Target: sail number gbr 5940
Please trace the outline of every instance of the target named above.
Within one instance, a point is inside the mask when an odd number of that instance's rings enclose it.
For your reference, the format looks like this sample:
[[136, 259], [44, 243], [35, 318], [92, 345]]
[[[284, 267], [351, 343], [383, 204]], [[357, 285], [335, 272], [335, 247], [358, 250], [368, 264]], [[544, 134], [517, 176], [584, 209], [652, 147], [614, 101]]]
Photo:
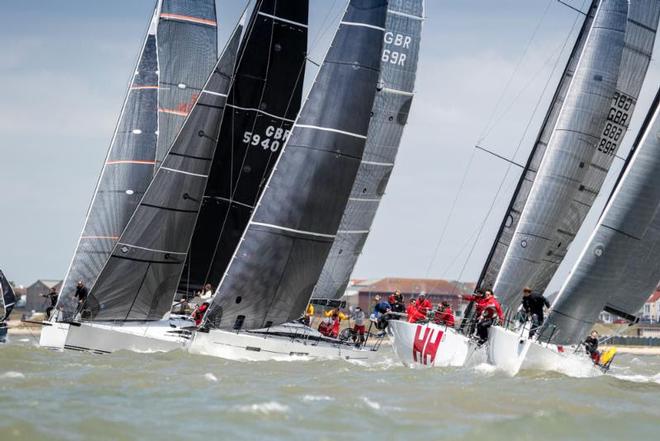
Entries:
[[633, 98], [615, 91], [612, 101], [612, 104], [608, 114], [607, 121], [597, 147], [598, 151], [611, 156], [615, 154], [620, 141], [627, 128], [633, 105]]
[[242, 140], [244, 144], [249, 144], [253, 146], [259, 146], [265, 150], [269, 150], [275, 153], [286, 141], [290, 133], [290, 130], [277, 127], [271, 125], [266, 128], [264, 136], [262, 135], [248, 131], [244, 132]]

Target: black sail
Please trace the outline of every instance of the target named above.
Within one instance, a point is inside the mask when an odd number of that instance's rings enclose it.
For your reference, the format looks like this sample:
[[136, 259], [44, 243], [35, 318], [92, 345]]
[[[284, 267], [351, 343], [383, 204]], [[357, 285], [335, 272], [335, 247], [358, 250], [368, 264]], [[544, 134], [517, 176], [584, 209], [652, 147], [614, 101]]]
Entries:
[[83, 316], [95, 320], [159, 320], [170, 310], [172, 300], [181, 272], [203, 195], [207, 177], [214, 154], [228, 92], [232, 79], [242, 29], [240, 25], [233, 34], [176, 138], [113, 250], [110, 258], [104, 267], [91, 291], [87, 306], [91, 316]]
[[277, 160], [300, 108], [307, 46], [308, 0], [259, 0], [256, 5], [249, 31], [244, 42], [246, 56], [241, 61], [227, 101], [227, 111], [224, 116], [216, 153], [211, 170], [203, 202], [189, 251], [188, 260], [178, 289], [183, 292], [197, 291], [208, 282], [216, 287], [228, 264], [274, 165]]
[[16, 298], [14, 290], [2, 271], [0, 269], [0, 288], [1, 292], [0, 301], [2, 304], [2, 308], [0, 311], [0, 323], [6, 320], [9, 316], [16, 302]]
[[351, 0], [310, 93], [230, 264], [219, 286], [207, 320], [208, 326], [226, 329], [245, 327], [249, 329], [272, 326], [294, 319], [303, 312], [321, 272], [334, 240], [362, 158], [379, 76], [382, 44], [387, 8], [386, 0]]
[[[163, 113], [159, 116], [159, 107], [172, 105], [176, 102], [189, 102], [188, 91], [193, 89], [199, 75], [208, 76], [217, 55], [215, 25], [193, 23], [192, 19], [198, 17], [215, 22], [215, 0], [201, 0], [193, 2], [189, 0], [159, 0], [156, 5], [148, 32], [131, 79], [129, 88], [87, 216], [84, 227], [60, 293], [58, 306], [63, 308], [65, 318], [70, 318], [77, 306], [73, 297], [77, 280], [83, 280], [88, 287], [94, 285], [99, 273], [107, 261], [116, 242], [142, 197], [155, 172], [157, 143], [171, 144], [176, 133], [172, 133], [177, 121], [183, 122], [183, 118], [169, 114], [172, 118], [171, 124], [165, 122]], [[200, 40], [193, 36], [198, 34], [201, 25], [207, 42], [191, 52], [186, 49], [189, 41]], [[171, 82], [191, 85], [190, 89], [172, 88]], [[185, 11], [186, 23], [171, 15], [183, 16], [181, 11]], [[175, 73], [179, 66], [186, 68]], [[165, 124], [173, 129], [164, 130]], [[212, 34], [212, 45], [208, 44]]]

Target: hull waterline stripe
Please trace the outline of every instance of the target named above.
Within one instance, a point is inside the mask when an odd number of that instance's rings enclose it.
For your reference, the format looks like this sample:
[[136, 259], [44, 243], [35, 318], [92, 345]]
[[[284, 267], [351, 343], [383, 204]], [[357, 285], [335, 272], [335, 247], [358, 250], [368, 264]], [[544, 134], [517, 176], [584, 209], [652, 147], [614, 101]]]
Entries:
[[272, 114], [259, 109], [242, 107], [231, 104], [226, 104], [226, 107], [247, 111], [252, 111], [266, 115], [276, 119], [287, 121], [292, 123], [295, 122], [294, 120]]
[[177, 173], [185, 174], [187, 175], [199, 177], [206, 178], [209, 176], [207, 175], [194, 173], [176, 169], [174, 169], [170, 168], [162, 166], [159, 168], [162, 169], [170, 171]]
[[367, 139], [367, 137], [363, 135], [331, 128], [309, 125], [308, 125], [299, 124], [294, 127], [313, 129], [324, 131], [332, 132], [346, 135], [354, 137], [361, 139]]
[[145, 247], [142, 247], [125, 243], [119, 243], [118, 241], [117, 246], [124, 246], [128, 247], [142, 250], [152, 252], [167, 254], [185, 255], [188, 253], [183, 252], [167, 251], [165, 250], [153, 249]]
[[342, 21], [339, 23], [345, 25], [350, 26], [363, 27], [371, 29], [378, 30], [384, 32], [385, 28], [365, 23], [353, 22]]
[[269, 18], [287, 23], [295, 25], [300, 27], [307, 28], [308, 26], [304, 24], [290, 20], [280, 17], [262, 12], [260, 11], [258, 14]]
[[277, 225], [258, 222], [251, 222], [252, 225], [262, 226], [264, 227], [276, 229], [300, 234], [326, 238], [333, 239], [335, 238], [335, 235], [326, 234], [294, 229]]
[[213, 20], [206, 19], [178, 14], [165, 13], [161, 13], [160, 17], [164, 19], [168, 19], [172, 20], [183, 21], [211, 26], [217, 26], [217, 22]]
[[106, 165], [127, 164], [131, 164], [150, 165], [155, 165], [156, 161], [140, 160], [111, 160], [113, 161], [108, 161], [107, 160]]

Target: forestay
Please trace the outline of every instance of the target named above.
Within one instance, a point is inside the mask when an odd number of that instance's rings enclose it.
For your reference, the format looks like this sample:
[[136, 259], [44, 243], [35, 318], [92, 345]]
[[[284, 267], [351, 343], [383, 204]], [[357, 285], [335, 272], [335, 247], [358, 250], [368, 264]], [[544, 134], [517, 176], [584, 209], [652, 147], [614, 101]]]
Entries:
[[0, 314], [0, 323], [8, 319], [10, 314], [14, 307], [17, 300], [13, 288], [5, 276], [1, 269], [0, 271], [0, 303], [2, 307]]
[[217, 286], [246, 227], [251, 214], [286, 140], [301, 105], [307, 45], [308, 0], [262, 0], [257, 3], [248, 38], [248, 46], [228, 98], [227, 111], [224, 116], [217, 149], [188, 256], [188, 260], [179, 287], [180, 291], [190, 293], [199, 290], [207, 283]]
[[[109, 257], [114, 245], [133, 213], [154, 175], [157, 143], [170, 144], [184, 119], [179, 116], [166, 123], [168, 129], [159, 128], [159, 107], [166, 108], [188, 105], [191, 98], [188, 94], [199, 86], [198, 76], [207, 77], [217, 56], [214, 0], [185, 1], [181, 0], [167, 0], [157, 3], [125, 100], [79, 241], [60, 293], [58, 306], [64, 308], [64, 319], [70, 319], [76, 306], [74, 296], [76, 281], [81, 280], [89, 287], [93, 286], [99, 273]], [[193, 39], [198, 45], [193, 52], [186, 47]], [[186, 84], [186, 90], [180, 89], [177, 84]], [[186, 69], [177, 73], [179, 67]]]
[[280, 324], [298, 317], [305, 309], [334, 240], [362, 158], [378, 80], [387, 6], [386, 0], [351, 0], [309, 95], [237, 249], [219, 287], [206, 321], [209, 327], [251, 329]]
[[[534, 276], [541, 271], [544, 264], [568, 239], [564, 237], [558, 243], [554, 239], [569, 213], [571, 202], [578, 199], [580, 192], [584, 191], [583, 182], [610, 113], [611, 100], [616, 90], [623, 50], [628, 8], [628, 0], [603, 0], [600, 5], [552, 133], [542, 161], [512, 240], [495, 283], [494, 290], [505, 308], [514, 309], [520, 304], [522, 288], [526, 285], [533, 285]], [[576, 229], [584, 219], [573, 219]]]
[[635, 317], [650, 294], [654, 291], [660, 280], [660, 190], [660, 145], [659, 90], [636, 142], [636, 147], [593, 233], [553, 305], [543, 334], [544, 338], [560, 344], [576, 344], [584, 338], [597, 320], [600, 312], [604, 309], [627, 318]]
[[185, 122], [117, 243], [90, 293], [86, 307], [91, 312], [89, 318], [96, 320], [159, 320], [170, 310], [204, 192], [206, 181], [217, 143], [220, 125], [236, 61], [242, 29], [239, 25], [234, 32]]
[[339, 299], [343, 295], [351, 274], [365, 243], [391, 174], [405, 125], [412, 104], [424, 10], [424, 0], [390, 0], [389, 4], [384, 36], [380, 78], [374, 103], [363, 156], [340, 226], [318, 282], [314, 289], [313, 298]]

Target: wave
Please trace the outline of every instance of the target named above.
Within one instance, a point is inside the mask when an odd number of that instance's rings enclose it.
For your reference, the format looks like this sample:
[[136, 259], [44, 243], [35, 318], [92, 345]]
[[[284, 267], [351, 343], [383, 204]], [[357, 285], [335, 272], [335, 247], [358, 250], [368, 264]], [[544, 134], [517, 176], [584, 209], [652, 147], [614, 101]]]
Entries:
[[286, 413], [290, 410], [289, 406], [279, 403], [275, 401], [268, 401], [270, 402], [257, 403], [248, 405], [243, 405], [237, 406], [234, 408], [240, 412], [267, 415], [274, 413]]

